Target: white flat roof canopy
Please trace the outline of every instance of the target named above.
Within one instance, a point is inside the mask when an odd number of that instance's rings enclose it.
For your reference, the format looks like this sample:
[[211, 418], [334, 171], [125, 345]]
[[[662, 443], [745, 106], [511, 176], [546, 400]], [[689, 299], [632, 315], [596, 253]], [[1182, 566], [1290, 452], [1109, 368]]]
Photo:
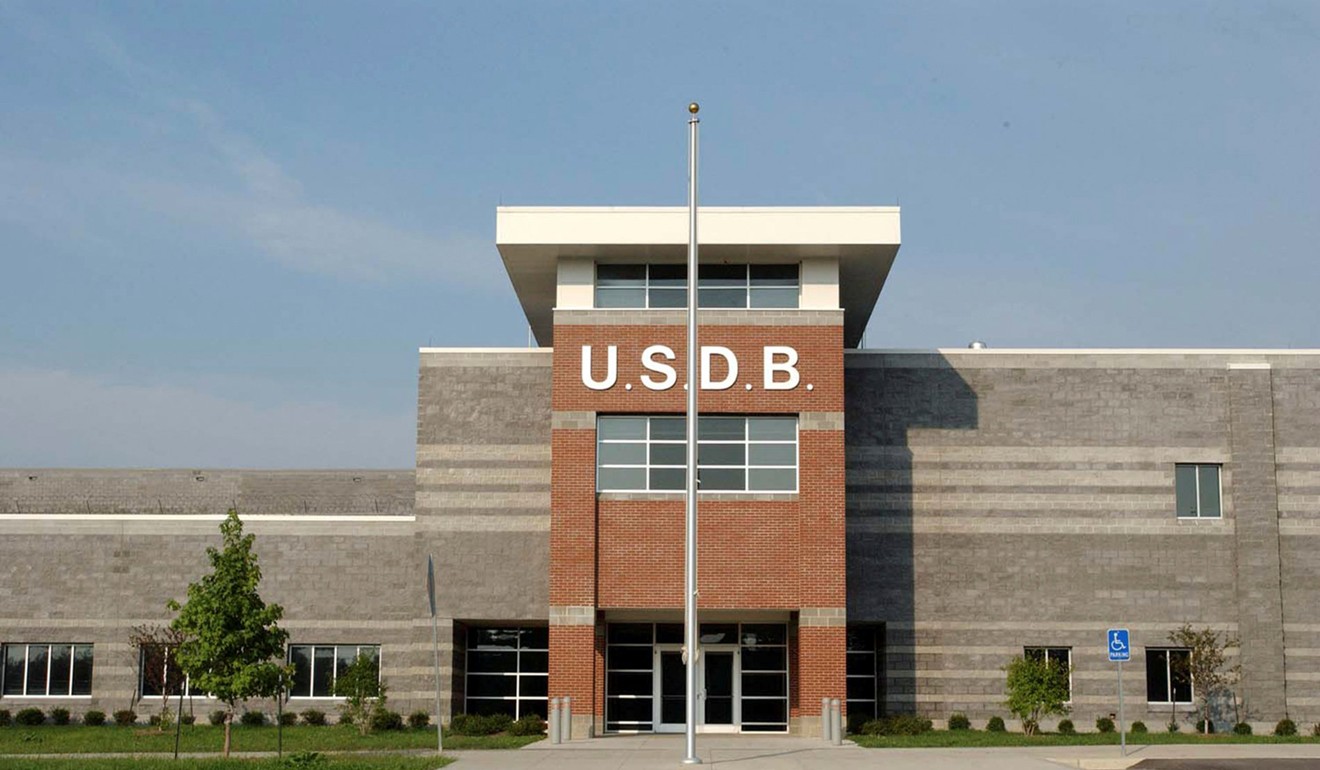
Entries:
[[[899, 207], [702, 207], [699, 211], [698, 231], [701, 263], [782, 263], [823, 256], [840, 259], [840, 304], [844, 311], [844, 344], [856, 348], [901, 244]], [[497, 207], [496, 242], [507, 272], [539, 344], [552, 346], [553, 312], [556, 299], [557, 264], [560, 257], [584, 257], [606, 263], [685, 263], [688, 243], [687, 207]]]

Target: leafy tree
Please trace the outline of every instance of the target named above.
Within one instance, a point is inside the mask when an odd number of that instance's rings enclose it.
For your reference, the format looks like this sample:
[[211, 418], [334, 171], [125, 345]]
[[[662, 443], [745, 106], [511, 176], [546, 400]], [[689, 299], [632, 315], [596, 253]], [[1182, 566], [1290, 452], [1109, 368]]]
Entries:
[[354, 661], [337, 674], [333, 694], [346, 700], [341, 707], [341, 713], [357, 726], [363, 736], [371, 731], [375, 715], [384, 711], [386, 699], [386, 687], [379, 677], [379, 667], [377, 658], [366, 654], [360, 654]]
[[[1226, 690], [1235, 682], [1240, 671], [1235, 667], [1225, 668], [1227, 649], [1238, 646], [1239, 642], [1225, 632], [1221, 634], [1207, 627], [1199, 630], [1193, 629], [1189, 623], [1168, 635], [1169, 641], [1177, 646], [1186, 648], [1191, 652], [1186, 656], [1171, 656], [1170, 661], [1175, 673], [1190, 681], [1199, 713], [1203, 721], [1202, 729], [1208, 734], [1211, 729], [1211, 704], [1216, 695]], [[1236, 710], [1236, 696], [1234, 702]]]
[[282, 663], [288, 633], [276, 625], [284, 610], [277, 604], [266, 605], [256, 591], [262, 575], [252, 550], [254, 535], [245, 535], [237, 512], [231, 508], [220, 528], [223, 538], [223, 549], [207, 548], [212, 573], [189, 585], [185, 604], [170, 600], [168, 607], [179, 614], [170, 626], [185, 635], [175, 654], [180, 668], [198, 690], [206, 692], [226, 705], [224, 716], [224, 756], [230, 755], [231, 729], [237, 702], [251, 698], [276, 696], [291, 682], [292, 669]]
[[1024, 734], [1034, 735], [1038, 730], [1040, 718], [1049, 715], [1064, 715], [1070, 712], [1066, 702], [1069, 696], [1068, 680], [1069, 666], [1061, 660], [1047, 660], [1043, 658], [1017, 656], [1005, 667], [1007, 699], [1005, 705], [1022, 720]]

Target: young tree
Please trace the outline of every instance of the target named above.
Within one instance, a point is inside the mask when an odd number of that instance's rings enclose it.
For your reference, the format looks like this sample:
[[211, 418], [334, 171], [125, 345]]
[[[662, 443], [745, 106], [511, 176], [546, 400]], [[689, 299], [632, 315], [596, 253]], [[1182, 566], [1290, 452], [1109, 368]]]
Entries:
[[1190, 681], [1197, 707], [1203, 721], [1203, 731], [1208, 734], [1211, 728], [1211, 705], [1215, 696], [1228, 688], [1234, 677], [1233, 669], [1225, 669], [1226, 652], [1229, 648], [1238, 646], [1238, 641], [1226, 633], [1222, 634], [1207, 627], [1199, 630], [1193, 629], [1190, 624], [1184, 624], [1181, 628], [1169, 634], [1168, 638], [1171, 643], [1189, 650], [1187, 657], [1169, 658], [1175, 673]]
[[186, 603], [181, 604], [172, 600], [167, 605], [179, 614], [170, 626], [186, 636], [177, 649], [176, 657], [182, 672], [190, 678], [192, 686], [211, 695], [227, 706], [224, 724], [224, 755], [228, 757], [231, 744], [231, 728], [237, 701], [256, 697], [272, 697], [280, 693], [291, 679], [291, 669], [283, 664], [287, 632], [276, 625], [284, 610], [277, 604], [264, 604], [257, 591], [261, 576], [256, 556], [252, 552], [254, 535], [245, 535], [237, 512], [231, 508], [220, 528], [223, 538], [223, 549], [207, 548], [207, 555], [213, 571], [188, 587]]
[[343, 715], [351, 719], [363, 736], [371, 732], [373, 719], [377, 713], [384, 710], [386, 699], [386, 687], [380, 679], [378, 661], [375, 657], [360, 653], [354, 661], [337, 674], [334, 689], [335, 696], [345, 698], [345, 702], [340, 708]]
[[1069, 696], [1069, 666], [1060, 660], [1048, 661], [1043, 658], [1017, 656], [1004, 669], [1007, 673], [1006, 688], [1007, 694], [1006, 707], [1021, 719], [1025, 735], [1034, 735], [1038, 729], [1040, 718], [1049, 715], [1066, 715], [1069, 711], [1066, 702]]
[[151, 624], [131, 627], [129, 638], [130, 644], [137, 654], [137, 659], [144, 691], [150, 689], [159, 693], [161, 698], [161, 709], [158, 725], [161, 731], [167, 729], [173, 716], [169, 707], [170, 696], [177, 694], [182, 698], [184, 678], [175, 659], [178, 646], [184, 639], [183, 633], [171, 627]]

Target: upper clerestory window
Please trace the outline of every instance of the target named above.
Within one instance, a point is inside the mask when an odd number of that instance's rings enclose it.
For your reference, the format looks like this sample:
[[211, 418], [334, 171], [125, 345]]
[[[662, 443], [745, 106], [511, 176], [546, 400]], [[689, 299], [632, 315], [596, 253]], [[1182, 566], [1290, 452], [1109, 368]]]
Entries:
[[1175, 469], [1177, 518], [1218, 518], [1222, 517], [1221, 495], [1220, 464], [1176, 464]]
[[[798, 264], [718, 265], [700, 265], [698, 277], [699, 307], [721, 309], [799, 308], [800, 269]], [[687, 308], [686, 265], [677, 264], [627, 265], [597, 264], [596, 269], [595, 308]]]

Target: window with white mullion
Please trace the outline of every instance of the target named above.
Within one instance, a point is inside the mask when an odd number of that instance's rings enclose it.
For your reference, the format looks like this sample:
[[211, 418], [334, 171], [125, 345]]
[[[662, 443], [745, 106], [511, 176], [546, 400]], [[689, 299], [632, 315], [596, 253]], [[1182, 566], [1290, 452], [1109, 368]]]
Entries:
[[23, 643], [0, 646], [0, 658], [3, 664], [0, 668], [0, 695], [40, 697], [66, 697], [89, 696], [91, 692], [93, 666], [92, 645], [63, 643]]
[[[699, 418], [698, 482], [703, 492], [770, 492], [791, 493], [797, 490], [798, 441], [796, 416], [734, 416], [720, 415]], [[684, 417], [604, 416], [597, 419], [597, 491], [627, 492], [682, 491], [685, 485], [686, 456], [685, 421]]]
[[[799, 306], [800, 280], [800, 266], [796, 263], [781, 264], [709, 264], [700, 266], [698, 274], [699, 305], [704, 308], [721, 309], [794, 308]], [[678, 309], [687, 307], [687, 270], [684, 264], [598, 264], [596, 268], [596, 277], [594, 306], [598, 308], [662, 309]]]

